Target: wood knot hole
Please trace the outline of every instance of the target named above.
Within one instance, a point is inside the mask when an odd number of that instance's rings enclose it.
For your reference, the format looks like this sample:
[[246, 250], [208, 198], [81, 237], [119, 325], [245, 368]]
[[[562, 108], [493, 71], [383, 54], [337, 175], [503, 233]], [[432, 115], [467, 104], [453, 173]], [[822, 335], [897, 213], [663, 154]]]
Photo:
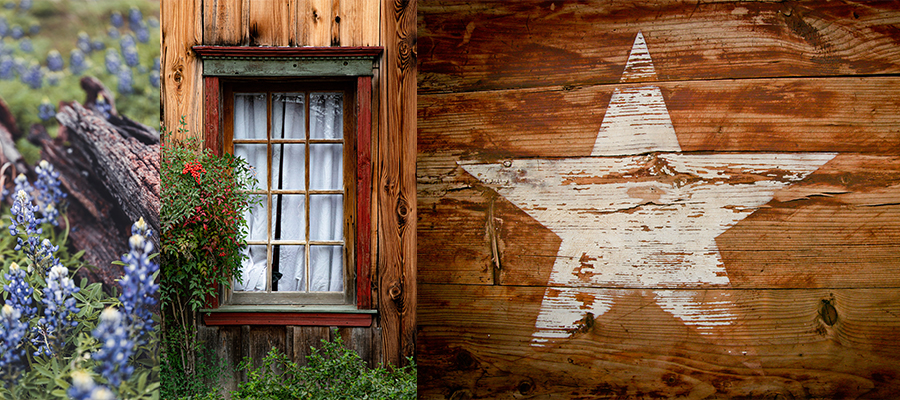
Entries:
[[820, 307], [819, 314], [825, 324], [829, 326], [833, 326], [837, 322], [838, 316], [836, 309], [833, 304], [831, 300], [823, 299]]
[[402, 293], [402, 289], [401, 288], [398, 284], [393, 284], [395, 285], [392, 285], [388, 292], [388, 293], [390, 297], [393, 301], [396, 301], [400, 299]]
[[534, 386], [532, 382], [528, 380], [522, 380], [517, 386], [518, 391], [522, 394], [525, 395], [529, 394], [532, 390], [533, 390]]

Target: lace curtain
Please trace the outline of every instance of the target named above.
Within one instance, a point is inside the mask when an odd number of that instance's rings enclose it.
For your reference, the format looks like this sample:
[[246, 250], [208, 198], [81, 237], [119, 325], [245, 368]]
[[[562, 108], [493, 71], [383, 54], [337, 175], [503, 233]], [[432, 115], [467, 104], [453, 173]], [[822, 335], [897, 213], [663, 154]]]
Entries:
[[[343, 290], [343, 145], [339, 143], [319, 143], [316, 139], [343, 139], [342, 95], [338, 93], [272, 93], [272, 139], [300, 139], [302, 143], [240, 143], [241, 140], [266, 139], [267, 123], [267, 107], [266, 94], [235, 94], [234, 111], [234, 154], [245, 159], [255, 168], [260, 188], [267, 190], [292, 190], [298, 194], [266, 194], [261, 205], [246, 214], [249, 227], [248, 241], [269, 243], [273, 240], [287, 240], [304, 244], [271, 244], [273, 279], [278, 284], [266, 286], [267, 268], [267, 244], [251, 244], [244, 251], [250, 258], [245, 260], [242, 270], [243, 284], [235, 282], [234, 291], [265, 291], [294, 292], [339, 291]], [[267, 167], [267, 146], [271, 146], [271, 172]], [[306, 110], [310, 113], [308, 139], [306, 129]], [[309, 154], [309, 177], [307, 186], [306, 159]], [[266, 226], [271, 215], [271, 227]], [[307, 219], [310, 223], [307, 237]]]

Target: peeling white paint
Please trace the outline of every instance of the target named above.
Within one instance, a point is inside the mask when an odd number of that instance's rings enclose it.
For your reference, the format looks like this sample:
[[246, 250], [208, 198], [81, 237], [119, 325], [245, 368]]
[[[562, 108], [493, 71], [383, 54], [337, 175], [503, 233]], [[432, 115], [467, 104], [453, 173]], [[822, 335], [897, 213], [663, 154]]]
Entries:
[[[659, 87], [645, 86], [614, 91], [591, 156], [567, 159], [524, 159], [495, 164], [460, 163], [461, 167], [559, 236], [561, 242], [536, 323], [533, 345], [542, 347], [547, 341], [570, 336], [589, 313], [595, 318], [606, 313], [625, 289], [650, 289], [659, 307], [705, 335], [736, 320], [735, 307], [727, 292], [714, 299], [705, 298], [709, 290], [681, 290], [729, 286], [715, 238], [771, 200], [777, 190], [805, 178], [834, 157], [835, 153], [733, 154], [694, 155], [682, 153]], [[629, 78], [656, 75], [642, 34], [638, 33], [626, 71]]]
[[639, 31], [636, 37], [631, 51], [627, 60], [625, 69], [621, 78], [621, 82], [625, 82], [637, 80], [656, 80], [657, 75], [645, 40], [643, 34]]

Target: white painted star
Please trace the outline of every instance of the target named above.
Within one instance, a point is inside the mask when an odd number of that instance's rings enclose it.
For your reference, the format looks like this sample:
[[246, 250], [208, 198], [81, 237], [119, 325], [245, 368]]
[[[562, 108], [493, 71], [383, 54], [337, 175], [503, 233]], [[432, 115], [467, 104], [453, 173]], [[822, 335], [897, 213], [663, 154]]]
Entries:
[[[727, 286], [729, 282], [714, 238], [770, 201], [776, 191], [809, 175], [834, 157], [835, 153], [731, 154], [698, 155], [682, 154], [661, 91], [657, 86], [648, 85], [614, 90], [591, 156], [567, 159], [523, 159], [500, 164], [459, 163], [464, 169], [559, 236], [561, 242], [536, 324], [533, 344], [539, 346], [550, 339], [568, 337], [589, 312], [594, 318], [606, 312], [625, 288], [652, 289], [658, 306], [704, 334], [734, 321], [733, 304], [729, 299], [695, 299], [698, 292], [677, 289]], [[638, 33], [621, 81], [657, 76], [642, 34]]]

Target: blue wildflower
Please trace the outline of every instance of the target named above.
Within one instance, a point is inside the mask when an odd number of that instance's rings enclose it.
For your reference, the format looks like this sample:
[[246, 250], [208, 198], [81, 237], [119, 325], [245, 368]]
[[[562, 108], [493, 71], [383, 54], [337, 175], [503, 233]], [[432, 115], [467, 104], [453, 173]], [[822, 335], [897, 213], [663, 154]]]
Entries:
[[92, 378], [88, 372], [82, 370], [78, 370], [71, 373], [72, 380], [72, 384], [68, 390], [67, 394], [71, 400], [114, 400], [115, 396], [109, 389], [104, 386], [95, 384]]
[[33, 36], [39, 34], [41, 29], [40, 25], [37, 23], [33, 23], [33, 24], [29, 26], [29, 34]]
[[91, 40], [88, 34], [82, 31], [78, 33], [77, 38], [76, 47], [80, 50], [85, 54], [90, 54], [92, 51]]
[[20, 10], [26, 11], [31, 9], [32, 7], [32, 0], [20, 0], [19, 5]]
[[154, 277], [160, 266], [149, 258], [154, 248], [151, 238], [153, 234], [142, 217], [132, 225], [132, 235], [129, 240], [130, 252], [123, 256], [124, 274], [120, 281], [122, 292], [119, 298], [126, 316], [126, 323], [131, 326], [138, 340], [152, 328], [153, 322], [150, 308], [157, 304], [156, 293], [159, 287], [154, 281]]
[[58, 349], [62, 344], [68, 329], [77, 325], [77, 321], [70, 317], [80, 312], [73, 295], [79, 291], [72, 279], [68, 277], [68, 269], [60, 264], [51, 266], [46, 280], [47, 286], [43, 291], [44, 316], [38, 321], [38, 335], [32, 340], [37, 349], [35, 356], [43, 354], [49, 356], [54, 355], [54, 349]]
[[49, 72], [47, 75], [47, 82], [49, 86], [58, 86], [60, 82], [60, 80], [63, 74], [62, 72]]
[[15, 72], [14, 66], [14, 62], [12, 58], [8, 56], [2, 56], [0, 59], [0, 79], [5, 80], [10, 80], [14, 78]]
[[119, 31], [116, 27], [109, 27], [107, 31], [107, 35], [112, 39], [118, 39], [121, 37], [121, 33]]
[[158, 71], [153, 70], [149, 75], [149, 82], [151, 86], [155, 88], [159, 88], [160, 86], [160, 75], [159, 71]]
[[28, 283], [26, 271], [20, 268], [17, 263], [14, 262], [10, 265], [9, 272], [3, 275], [8, 284], [3, 286], [3, 290], [9, 294], [9, 298], [6, 300], [6, 304], [14, 307], [25, 314], [26, 320], [37, 313], [37, 308], [33, 305], [33, 287]]
[[30, 53], [34, 51], [32, 41], [28, 38], [24, 38], [19, 42], [19, 46], [20, 50], [26, 53]]
[[132, 29], [138, 25], [143, 19], [141, 11], [136, 7], [132, 6], [129, 10], [129, 14], [128, 17], [130, 25]]
[[64, 61], [61, 55], [57, 50], [54, 49], [49, 52], [46, 60], [48, 69], [51, 71], [60, 71], [64, 69]]
[[125, 328], [122, 314], [113, 307], [108, 307], [100, 314], [100, 321], [92, 334], [102, 346], [94, 355], [93, 359], [99, 362], [98, 368], [100, 375], [104, 377], [110, 386], [117, 387], [131, 376], [135, 368], [129, 364], [129, 359], [134, 353], [134, 344]]
[[112, 25], [116, 28], [120, 28], [122, 27], [124, 23], [124, 19], [121, 13], [117, 11], [113, 11], [110, 17], [110, 21]]
[[157, 28], [160, 26], [159, 21], [156, 17], [152, 17], [148, 18], [148, 25], [153, 28]]
[[158, 71], [160, 71], [160, 59], [159, 57], [155, 57], [154, 59], [153, 66], [153, 70]]
[[107, 120], [110, 116], [111, 110], [111, 104], [104, 98], [102, 94], [98, 94], [96, 102], [96, 108]]
[[93, 50], [96, 51], [100, 51], [106, 48], [106, 44], [102, 41], [98, 39], [92, 41], [91, 45]]
[[[36, 266], [46, 259], [46, 253], [50, 251], [52, 260], [52, 252], [57, 250], [44, 238], [45, 243], [41, 243], [41, 236], [42, 230], [39, 219], [35, 217], [38, 207], [32, 204], [32, 197], [24, 190], [21, 189], [16, 191], [15, 197], [11, 209], [11, 214], [10, 219], [12, 223], [9, 227], [10, 234], [16, 237], [17, 243], [14, 249], [17, 251], [22, 250]], [[24, 240], [20, 237], [20, 233], [24, 233], [26, 239]]]
[[119, 70], [121, 66], [121, 60], [118, 53], [115, 49], [111, 48], [107, 50], [105, 58], [105, 63], [106, 69], [108, 74], [116, 74]]
[[70, 52], [69, 69], [72, 74], [77, 76], [82, 74], [86, 70], [85, 59], [84, 53], [80, 50], [76, 48]]
[[[43, 159], [35, 169], [35, 172], [38, 178], [34, 185], [37, 193], [37, 202], [44, 217], [41, 222], [47, 222], [58, 227], [58, 218], [60, 214], [60, 210], [64, 207], [63, 201], [68, 195], [61, 190], [60, 175], [49, 162]], [[46, 103], [53, 109], [48, 99]]]
[[124, 95], [128, 95], [133, 93], [133, 76], [132, 72], [130, 68], [121, 68], [117, 76], [118, 80], [118, 84], [117, 89], [119, 93]]
[[38, 114], [39, 118], [43, 121], [47, 121], [54, 117], [56, 113], [55, 107], [50, 103], [49, 99], [45, 97], [42, 101], [38, 108]]
[[18, 25], [15, 25], [11, 28], [10, 35], [14, 40], [18, 40], [24, 37], [24, 31], [22, 27]]
[[18, 377], [18, 371], [24, 366], [25, 346], [24, 340], [27, 332], [28, 325], [20, 320], [21, 316], [21, 311], [8, 304], [4, 304], [0, 310], [0, 376], [4, 377], [1, 382], [14, 384]]
[[10, 33], [10, 29], [6, 18], [2, 16], [0, 16], [0, 37], [4, 37], [8, 35]]
[[126, 63], [129, 67], [133, 67], [139, 64], [139, 55], [136, 47], [135, 38], [130, 34], [126, 34], [128, 35], [124, 35], [120, 41], [120, 48], [123, 55]]
[[149, 28], [148, 30], [147, 24], [142, 21], [138, 26], [135, 32], [138, 42], [143, 43], [148, 43], [150, 38]]
[[41, 89], [43, 82], [43, 72], [39, 64], [33, 62], [20, 76], [20, 80], [27, 85], [33, 89]]

